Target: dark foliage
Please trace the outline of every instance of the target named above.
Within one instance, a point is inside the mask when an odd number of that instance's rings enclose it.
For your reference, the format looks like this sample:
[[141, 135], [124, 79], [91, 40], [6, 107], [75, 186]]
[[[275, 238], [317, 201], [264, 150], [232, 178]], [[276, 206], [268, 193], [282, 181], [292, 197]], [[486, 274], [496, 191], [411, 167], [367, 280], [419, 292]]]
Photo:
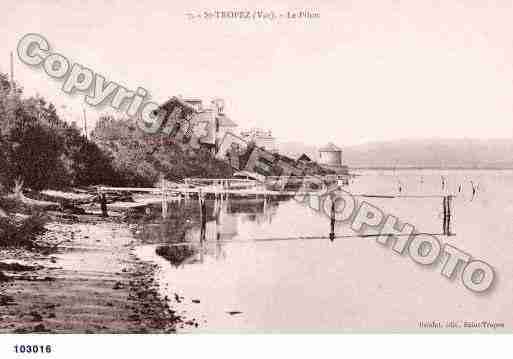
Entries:
[[23, 92], [18, 86], [14, 91], [5, 74], [0, 74], [0, 169], [0, 185], [3, 192], [7, 191], [13, 187], [15, 181], [22, 181], [25, 187], [34, 190], [101, 184], [109, 184], [118, 177], [111, 164], [112, 159], [105, 154], [95, 143], [87, 140], [75, 126], [69, 124], [58, 116], [55, 107], [39, 97], [33, 98], [22, 98]]
[[36, 247], [35, 243], [35, 239], [38, 235], [43, 234], [46, 230], [44, 226], [46, 222], [43, 216], [35, 215], [24, 219], [18, 219], [11, 217], [0, 217], [0, 247], [25, 247], [30, 249]]
[[23, 91], [19, 86], [12, 90], [6, 74], [0, 74], [0, 169], [0, 190], [7, 191], [13, 188], [16, 181], [23, 182], [25, 188], [35, 190], [104, 184], [115, 186], [153, 186], [163, 174], [168, 180], [180, 180], [186, 177], [226, 177], [231, 175], [231, 168], [223, 162], [215, 159], [207, 149], [194, 150], [172, 143], [164, 136], [146, 134], [130, 121], [105, 117], [99, 120], [90, 139], [86, 139], [77, 127], [69, 124], [58, 116], [55, 106], [40, 97], [23, 98]]
[[144, 133], [132, 122], [128, 120], [116, 119], [109, 117], [103, 117], [98, 123], [92, 134], [92, 138], [102, 149], [110, 154], [115, 171], [119, 174], [125, 185], [150, 186], [156, 183], [163, 174], [167, 180], [178, 181], [188, 177], [198, 177], [225, 178], [231, 176], [232, 171], [229, 165], [216, 159], [207, 149], [201, 148], [197, 150], [181, 146], [171, 141], [164, 135], [149, 135]]

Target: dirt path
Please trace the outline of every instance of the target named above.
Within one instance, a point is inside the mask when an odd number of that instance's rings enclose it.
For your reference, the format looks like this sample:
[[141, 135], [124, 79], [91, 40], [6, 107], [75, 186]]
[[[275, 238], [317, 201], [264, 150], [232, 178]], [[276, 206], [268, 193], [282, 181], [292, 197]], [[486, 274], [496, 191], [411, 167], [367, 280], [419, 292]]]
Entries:
[[138, 243], [127, 224], [88, 218], [85, 222], [70, 224], [53, 222], [47, 226], [50, 230], [44, 237], [50, 243], [60, 243], [58, 253], [46, 254], [34, 254], [22, 250], [0, 251], [0, 263], [8, 264], [13, 261], [24, 265], [35, 266], [34, 270], [5, 270], [1, 271], [10, 279], [4, 282], [0, 277], [0, 332], [108, 333], [173, 332], [176, 324], [179, 320], [158, 295], [154, 279], [155, 266], [140, 261], [135, 255], [133, 250]]

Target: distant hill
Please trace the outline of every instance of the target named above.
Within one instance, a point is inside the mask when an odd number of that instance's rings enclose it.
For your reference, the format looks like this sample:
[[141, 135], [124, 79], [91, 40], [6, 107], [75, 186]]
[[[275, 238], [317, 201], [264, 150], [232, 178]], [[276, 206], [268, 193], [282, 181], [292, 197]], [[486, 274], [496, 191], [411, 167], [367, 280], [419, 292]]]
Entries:
[[[472, 139], [433, 139], [411, 140], [400, 140], [385, 142], [375, 142], [352, 146], [345, 146], [341, 143], [336, 143], [343, 149], [343, 162], [353, 168], [399, 168], [403, 167], [414, 168], [513, 168], [513, 138], [511, 139], [492, 139], [488, 140]], [[278, 144], [281, 152], [292, 157], [305, 153], [317, 160], [317, 147], [294, 142]]]

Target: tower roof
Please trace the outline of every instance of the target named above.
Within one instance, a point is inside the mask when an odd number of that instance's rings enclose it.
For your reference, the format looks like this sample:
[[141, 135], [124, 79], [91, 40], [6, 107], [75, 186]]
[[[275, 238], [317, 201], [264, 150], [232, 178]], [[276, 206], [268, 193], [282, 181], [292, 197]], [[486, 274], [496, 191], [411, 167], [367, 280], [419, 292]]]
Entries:
[[342, 150], [338, 147], [332, 143], [330, 141], [328, 144], [324, 146], [319, 149], [320, 152], [341, 152]]

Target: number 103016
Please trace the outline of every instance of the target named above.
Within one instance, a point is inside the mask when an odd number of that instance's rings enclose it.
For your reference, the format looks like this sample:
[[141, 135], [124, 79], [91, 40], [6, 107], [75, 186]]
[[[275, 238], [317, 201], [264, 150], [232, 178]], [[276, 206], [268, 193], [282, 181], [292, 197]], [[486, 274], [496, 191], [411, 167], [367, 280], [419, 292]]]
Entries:
[[14, 349], [15, 353], [51, 353], [52, 349], [51, 345], [14, 345]]

